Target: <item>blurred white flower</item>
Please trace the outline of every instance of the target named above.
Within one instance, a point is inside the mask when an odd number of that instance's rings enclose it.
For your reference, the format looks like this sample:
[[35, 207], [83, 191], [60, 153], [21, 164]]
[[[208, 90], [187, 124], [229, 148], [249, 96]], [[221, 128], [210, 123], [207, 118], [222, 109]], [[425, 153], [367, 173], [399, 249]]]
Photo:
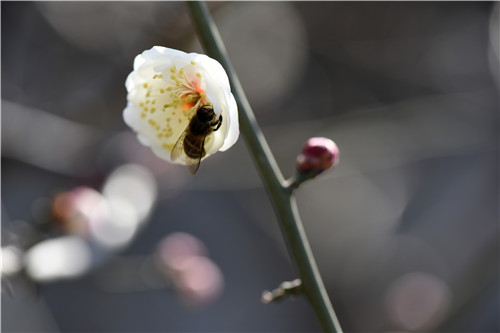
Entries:
[[88, 242], [77, 236], [64, 236], [59, 238], [48, 239], [36, 244], [28, 250], [24, 258], [27, 274], [34, 280], [40, 282], [45, 282], [63, 279], [68, 279], [77, 277], [87, 272], [95, 262], [95, 256], [93, 256], [91, 248]]
[[[184, 52], [159, 46], [156, 46], [135, 57], [134, 69], [129, 75], [125, 83], [128, 93], [128, 103], [123, 114], [125, 122], [137, 133], [138, 138], [141, 143], [151, 148], [155, 154], [161, 158], [172, 162], [171, 153], [174, 146], [200, 107], [206, 105], [211, 106], [217, 119], [222, 119], [222, 123], [219, 129], [210, 133], [206, 138], [204, 148], [205, 152], [204, 159], [218, 151], [225, 151], [235, 143], [239, 135], [239, 128], [236, 102], [231, 92], [228, 78], [222, 66], [216, 61], [205, 55]], [[189, 163], [183, 155], [173, 162], [181, 164]]]
[[0, 253], [1, 261], [0, 265], [1, 275], [4, 276], [13, 275], [19, 272], [22, 268], [22, 260], [21, 258], [22, 254], [21, 250], [13, 246], [5, 246], [0, 248]]

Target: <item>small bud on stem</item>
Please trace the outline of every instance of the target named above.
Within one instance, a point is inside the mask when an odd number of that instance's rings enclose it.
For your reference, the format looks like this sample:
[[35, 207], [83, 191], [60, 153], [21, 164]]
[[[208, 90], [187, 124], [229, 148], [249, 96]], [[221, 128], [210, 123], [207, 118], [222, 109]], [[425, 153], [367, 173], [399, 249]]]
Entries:
[[331, 139], [320, 137], [315, 137], [307, 140], [303, 148], [302, 152], [297, 158], [296, 167], [297, 165], [297, 171], [302, 174], [307, 173], [312, 171], [318, 174], [330, 168], [338, 163], [339, 157], [339, 150], [336, 144]]
[[340, 152], [336, 144], [331, 139], [320, 137], [315, 137], [307, 140], [302, 150], [301, 154], [298, 155], [296, 162], [296, 167], [297, 171], [296, 175], [289, 179], [284, 184], [285, 188], [290, 192], [297, 188], [305, 181], [313, 178], [324, 171], [331, 168], [337, 164], [338, 164]]

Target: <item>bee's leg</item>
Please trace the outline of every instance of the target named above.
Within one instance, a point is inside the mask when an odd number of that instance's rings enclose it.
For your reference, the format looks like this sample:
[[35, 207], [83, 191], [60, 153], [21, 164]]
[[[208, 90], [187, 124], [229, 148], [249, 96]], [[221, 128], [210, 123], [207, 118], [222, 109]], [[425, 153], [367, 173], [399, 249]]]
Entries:
[[218, 120], [217, 121], [213, 123], [213, 126], [217, 125], [215, 126], [218, 126], [214, 129], [213, 130], [213, 131], [217, 131], [220, 127], [222, 123], [222, 115], [220, 115]]

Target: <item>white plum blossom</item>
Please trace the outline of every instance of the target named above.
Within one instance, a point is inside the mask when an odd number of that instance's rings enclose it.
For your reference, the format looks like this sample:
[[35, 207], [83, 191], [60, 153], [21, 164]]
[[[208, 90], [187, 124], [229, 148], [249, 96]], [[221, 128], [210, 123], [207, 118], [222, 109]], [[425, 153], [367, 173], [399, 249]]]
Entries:
[[[184, 52], [159, 46], [155, 46], [136, 57], [134, 61], [134, 70], [129, 74], [125, 84], [128, 93], [127, 98], [128, 102], [123, 114], [125, 123], [135, 131], [141, 143], [150, 147], [157, 156], [171, 162], [171, 153], [174, 146], [200, 107], [207, 105], [212, 107], [217, 118], [222, 117], [222, 123], [219, 129], [210, 133], [205, 140], [205, 158], [219, 151], [224, 151], [231, 147], [237, 140], [239, 135], [239, 128], [237, 106], [234, 97], [231, 92], [228, 78], [222, 66], [215, 60], [201, 54]], [[180, 164], [186, 164], [186, 158], [183, 156], [172, 162]]]

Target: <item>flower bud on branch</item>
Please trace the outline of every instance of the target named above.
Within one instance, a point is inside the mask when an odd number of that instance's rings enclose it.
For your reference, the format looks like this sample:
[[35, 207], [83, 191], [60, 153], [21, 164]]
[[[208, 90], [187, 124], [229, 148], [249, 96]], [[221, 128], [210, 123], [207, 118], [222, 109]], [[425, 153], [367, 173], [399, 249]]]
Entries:
[[330, 139], [322, 137], [315, 137], [308, 139], [304, 146], [301, 154], [297, 157], [296, 166], [299, 173], [303, 174], [311, 172], [318, 174], [332, 167], [338, 163], [340, 153], [336, 144]]
[[309, 139], [308, 139], [303, 147], [301, 154], [298, 155], [296, 162], [296, 175], [285, 181], [283, 186], [290, 192], [299, 187], [301, 183], [313, 178], [324, 171], [338, 164], [340, 152], [336, 144], [330, 139], [322, 137], [314, 137]]

